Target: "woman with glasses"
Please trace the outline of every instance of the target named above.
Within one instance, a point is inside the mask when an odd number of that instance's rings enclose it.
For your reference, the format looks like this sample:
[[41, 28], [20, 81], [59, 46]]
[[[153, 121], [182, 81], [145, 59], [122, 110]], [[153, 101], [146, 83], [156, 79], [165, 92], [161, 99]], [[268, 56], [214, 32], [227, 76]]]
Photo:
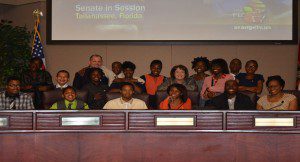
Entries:
[[168, 78], [159, 86], [158, 87], [158, 91], [166, 91], [169, 86], [175, 83], [184, 85], [188, 91], [197, 91], [197, 88], [194, 81], [190, 78], [189, 77], [189, 73], [187, 67], [183, 65], [175, 65], [171, 70], [170, 74], [170, 78]]
[[241, 73], [236, 76], [236, 79], [239, 85], [239, 91], [247, 91], [258, 94], [261, 94], [263, 87], [264, 78], [263, 77], [261, 74], [257, 74], [254, 72], [256, 72], [258, 68], [258, 64], [257, 61], [253, 60], [248, 60], [245, 66], [245, 69], [246, 73]]
[[297, 110], [298, 108], [298, 104], [297, 99], [294, 95], [290, 94], [283, 93], [284, 85], [285, 87], [285, 82], [280, 76], [276, 75], [277, 76], [272, 76], [268, 77], [268, 79], [266, 83], [266, 85], [268, 89], [269, 94], [261, 97], [258, 101], [257, 104], [257, 109], [260, 110]]

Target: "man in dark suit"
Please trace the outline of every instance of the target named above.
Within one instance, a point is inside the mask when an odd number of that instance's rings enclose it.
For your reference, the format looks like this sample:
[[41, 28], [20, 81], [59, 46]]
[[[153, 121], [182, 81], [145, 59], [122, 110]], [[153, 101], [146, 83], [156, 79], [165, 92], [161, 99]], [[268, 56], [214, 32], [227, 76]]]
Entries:
[[206, 106], [213, 109], [222, 110], [256, 110], [254, 103], [252, 102], [248, 96], [238, 92], [238, 83], [234, 80], [227, 80], [225, 84], [225, 92], [222, 94], [211, 99], [212, 100], [207, 101]]
[[89, 83], [90, 83], [90, 74], [92, 69], [94, 68], [98, 68], [102, 69], [105, 75], [105, 77], [103, 77], [101, 83], [104, 84], [108, 84], [108, 75], [109, 77], [110, 73], [114, 73], [112, 71], [108, 69], [104, 66], [103, 65], [103, 61], [101, 56], [97, 54], [93, 54], [95, 55], [90, 56], [89, 62], [89, 66], [82, 69], [76, 73], [74, 79], [73, 83], [73, 87], [74, 87], [79, 90], [83, 88], [83, 86]]

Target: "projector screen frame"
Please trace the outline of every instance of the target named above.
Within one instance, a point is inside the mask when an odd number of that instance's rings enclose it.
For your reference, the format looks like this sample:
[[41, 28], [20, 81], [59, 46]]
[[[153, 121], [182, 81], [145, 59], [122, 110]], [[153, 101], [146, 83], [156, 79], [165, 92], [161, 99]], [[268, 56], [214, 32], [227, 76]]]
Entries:
[[53, 40], [52, 37], [52, 0], [46, 0], [46, 12], [47, 16], [46, 21], [46, 43], [53, 45], [66, 45], [89, 44], [112, 45], [201, 45], [199, 44], [208, 45], [221, 45], [219, 44], [226, 45], [281, 45], [298, 44], [298, 0], [293, 0], [293, 15], [292, 36], [292, 40]]

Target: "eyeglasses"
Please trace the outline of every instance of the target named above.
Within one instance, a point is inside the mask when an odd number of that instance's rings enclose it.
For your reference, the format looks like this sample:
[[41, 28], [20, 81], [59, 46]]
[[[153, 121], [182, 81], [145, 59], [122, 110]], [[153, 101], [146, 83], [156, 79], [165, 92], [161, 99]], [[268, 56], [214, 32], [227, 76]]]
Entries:
[[247, 66], [247, 68], [255, 68], [257, 67], [253, 65], [251, 66]]
[[7, 86], [14, 88], [20, 88], [20, 85], [10, 84]]

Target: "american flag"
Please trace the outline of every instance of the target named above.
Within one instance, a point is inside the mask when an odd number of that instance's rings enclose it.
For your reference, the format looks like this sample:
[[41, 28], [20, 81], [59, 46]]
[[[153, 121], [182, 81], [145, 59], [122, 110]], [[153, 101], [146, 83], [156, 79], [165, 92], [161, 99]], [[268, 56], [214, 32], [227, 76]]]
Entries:
[[43, 61], [42, 69], [44, 70], [45, 68], [45, 58], [43, 50], [43, 47], [41, 42], [40, 29], [40, 20], [38, 17], [35, 23], [34, 30], [34, 37], [32, 45], [32, 56], [33, 58], [37, 57], [42, 59]]

